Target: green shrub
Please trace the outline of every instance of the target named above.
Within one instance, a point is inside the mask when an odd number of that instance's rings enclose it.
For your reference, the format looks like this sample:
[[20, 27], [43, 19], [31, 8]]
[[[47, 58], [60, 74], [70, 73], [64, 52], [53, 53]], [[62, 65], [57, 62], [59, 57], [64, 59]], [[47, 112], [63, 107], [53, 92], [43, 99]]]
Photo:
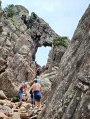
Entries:
[[7, 17], [13, 17], [13, 16], [15, 13], [14, 8], [13, 10], [14, 6], [13, 4], [10, 5], [8, 5], [8, 6], [4, 8], [4, 12], [5, 12]]
[[20, 102], [20, 101], [19, 97], [13, 97], [13, 102]]
[[54, 39], [53, 41], [54, 47], [58, 47], [62, 46], [66, 48], [68, 47], [68, 37], [64, 36], [65, 37], [59, 37]]

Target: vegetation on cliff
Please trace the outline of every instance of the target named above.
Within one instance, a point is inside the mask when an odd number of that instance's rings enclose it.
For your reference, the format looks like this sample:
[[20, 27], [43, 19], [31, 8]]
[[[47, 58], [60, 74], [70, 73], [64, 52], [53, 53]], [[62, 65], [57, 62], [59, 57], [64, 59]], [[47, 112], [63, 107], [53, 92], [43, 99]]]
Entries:
[[54, 37], [53, 44], [55, 48], [60, 48], [60, 46], [62, 46], [66, 48], [67, 48], [69, 44], [68, 41], [68, 37], [64, 36], [63, 37], [59, 37], [55, 38]]
[[4, 12], [5, 12], [7, 17], [13, 17], [13, 16], [15, 13], [14, 9], [14, 5], [12, 4], [10, 5], [8, 5], [8, 6], [4, 8]]

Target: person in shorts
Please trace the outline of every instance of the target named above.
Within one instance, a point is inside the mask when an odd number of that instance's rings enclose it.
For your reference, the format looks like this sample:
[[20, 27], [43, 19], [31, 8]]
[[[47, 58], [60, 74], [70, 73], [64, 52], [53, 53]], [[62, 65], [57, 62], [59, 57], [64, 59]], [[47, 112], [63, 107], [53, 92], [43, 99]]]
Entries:
[[41, 104], [41, 93], [42, 89], [41, 86], [37, 81], [37, 79], [35, 79], [34, 82], [32, 89], [33, 88], [32, 92], [34, 93], [35, 106], [40, 106]]
[[23, 97], [23, 92], [24, 84], [22, 84], [22, 85], [19, 89], [19, 93], [20, 101], [22, 101]]

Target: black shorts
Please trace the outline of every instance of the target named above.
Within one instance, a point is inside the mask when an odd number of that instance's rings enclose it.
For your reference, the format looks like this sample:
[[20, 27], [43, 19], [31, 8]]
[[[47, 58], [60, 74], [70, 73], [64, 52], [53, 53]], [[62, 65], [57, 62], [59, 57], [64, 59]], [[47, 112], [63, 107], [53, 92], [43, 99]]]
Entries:
[[34, 97], [35, 101], [40, 101], [41, 99], [41, 92], [39, 91], [35, 91], [34, 93]]

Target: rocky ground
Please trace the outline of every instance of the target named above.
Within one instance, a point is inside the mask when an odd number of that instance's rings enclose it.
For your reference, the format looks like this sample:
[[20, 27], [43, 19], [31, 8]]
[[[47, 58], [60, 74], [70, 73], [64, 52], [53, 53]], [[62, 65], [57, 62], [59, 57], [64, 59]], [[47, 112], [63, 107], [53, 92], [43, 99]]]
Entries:
[[[43, 108], [43, 106], [39, 107], [36, 107], [32, 108], [32, 104], [31, 106], [30, 101], [25, 102], [27, 101], [21, 102], [16, 102], [14, 103], [6, 99], [5, 100], [3, 96], [2, 98], [4, 99], [2, 100], [0, 99], [0, 119], [37, 119], [37, 118], [39, 114]], [[1, 92], [0, 94], [0, 98], [1, 98]]]
[[[22, 6], [16, 5], [12, 8], [16, 11], [12, 18], [7, 18], [5, 12], [0, 9], [0, 119], [57, 119], [89, 119], [90, 117], [90, 60], [90, 4], [85, 13], [80, 20], [76, 30], [69, 46], [67, 49], [64, 47], [60, 46], [60, 49], [55, 48], [53, 44], [53, 39], [58, 36], [46, 22], [34, 13], [32, 13], [30, 17], [28, 10]], [[35, 55], [39, 46], [51, 46], [52, 48], [49, 54], [47, 65], [43, 68], [41, 76], [40, 75], [41, 82], [40, 82], [43, 89], [42, 94], [42, 106], [39, 108], [32, 108], [30, 102], [30, 98], [26, 101], [20, 102], [13, 102], [11, 100], [14, 96], [18, 96], [18, 90], [21, 84], [27, 81], [31, 83], [35, 77], [36, 73], [36, 68]], [[29, 98], [30, 96], [29, 93], [30, 87], [28, 84], [28, 88], [27, 92]]]
[[[39, 107], [32, 107], [32, 104], [30, 102], [30, 96], [29, 92], [30, 90], [30, 86], [28, 82], [27, 87], [27, 96], [24, 96], [24, 100], [21, 102], [16, 102], [12, 99], [14, 98], [7, 98], [3, 91], [1, 89], [0, 92], [0, 119], [37, 119], [42, 110], [44, 109], [47, 98], [48, 97], [52, 87], [53, 78], [55, 78], [57, 74], [57, 73], [56, 69], [59, 67], [53, 67], [51, 71], [47, 70], [44, 71], [40, 76], [40, 83], [42, 87], [43, 91], [42, 92], [42, 98], [41, 103], [43, 104]], [[27, 98], [27, 102], [26, 100]]]

